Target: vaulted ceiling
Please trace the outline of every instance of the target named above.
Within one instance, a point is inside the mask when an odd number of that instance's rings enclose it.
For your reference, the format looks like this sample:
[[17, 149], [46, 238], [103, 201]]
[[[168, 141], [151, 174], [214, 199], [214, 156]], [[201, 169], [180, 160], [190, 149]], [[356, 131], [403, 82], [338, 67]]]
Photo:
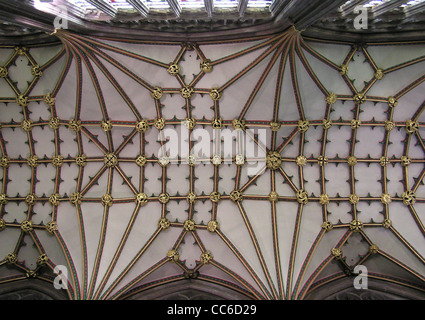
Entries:
[[[334, 3], [329, 9], [312, 0], [309, 8], [296, 1], [261, 1], [267, 10], [249, 7], [250, 1], [229, 1], [237, 18], [269, 12], [260, 24], [254, 17], [245, 27], [225, 26], [220, 18], [211, 32], [202, 31], [201, 20], [212, 19], [217, 10], [202, 1], [195, 30], [182, 32], [179, 28], [186, 26], [184, 7], [179, 1], [168, 1], [165, 8], [170, 16], [184, 19], [178, 27], [159, 31], [168, 19], [134, 20], [126, 27], [122, 17], [99, 5], [108, 1], [87, 1], [97, 10], [111, 13], [103, 20], [79, 16], [66, 30], [47, 30], [50, 13], [40, 13], [38, 19], [24, 19], [26, 11], [21, 8], [22, 20], [15, 19], [11, 33], [4, 31], [12, 25], [4, 21], [2, 39], [11, 39], [0, 46], [0, 206], [1, 210], [0, 229], [0, 288], [15, 283], [41, 281], [54, 288], [61, 270], [68, 299], [115, 299], [156, 297], [151, 291], [179, 284], [179, 290], [209, 288], [222, 298], [271, 299], [299, 299], [323, 297], [321, 290], [345, 280], [344, 288], [351, 288], [359, 265], [367, 268], [370, 286], [402, 289], [392, 293], [401, 296], [409, 289], [416, 298], [425, 291], [425, 202], [424, 113], [425, 47], [418, 29], [405, 31], [406, 40], [384, 41], [372, 31], [341, 30], [324, 18], [324, 12], [341, 15], [360, 1]], [[401, 6], [408, 2], [390, 1], [369, 7], [377, 12], [385, 6], [387, 14], [406, 14], [412, 7]], [[294, 27], [288, 12], [305, 30]], [[338, 39], [328, 40], [338, 30]]]

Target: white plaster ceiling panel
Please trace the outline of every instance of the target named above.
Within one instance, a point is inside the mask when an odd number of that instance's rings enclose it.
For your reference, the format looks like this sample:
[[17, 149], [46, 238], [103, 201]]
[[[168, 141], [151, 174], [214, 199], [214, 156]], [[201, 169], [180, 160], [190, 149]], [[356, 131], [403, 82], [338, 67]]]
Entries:
[[424, 246], [425, 192], [422, 181], [425, 175], [423, 95], [425, 66], [423, 44], [386, 45], [370, 44], [363, 46], [303, 39], [301, 32], [292, 29], [272, 37], [258, 37], [241, 41], [189, 43], [123, 41], [85, 37], [62, 30], [56, 33], [61, 44], [23, 48], [1, 47], [0, 52], [0, 161], [1, 255], [0, 271], [14, 281], [26, 277], [36, 277], [54, 283], [54, 266], [63, 265], [67, 271], [68, 296], [72, 299], [121, 299], [170, 282], [193, 279], [225, 286], [254, 299], [302, 299], [313, 290], [336, 279], [352, 275], [355, 265], [366, 265], [376, 279], [404, 284], [422, 291], [425, 271]]

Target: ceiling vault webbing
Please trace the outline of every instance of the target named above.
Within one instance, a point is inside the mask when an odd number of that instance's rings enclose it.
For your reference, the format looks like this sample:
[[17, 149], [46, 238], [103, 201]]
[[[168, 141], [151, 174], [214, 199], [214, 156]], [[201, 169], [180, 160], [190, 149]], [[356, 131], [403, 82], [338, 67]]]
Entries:
[[[1, 46], [0, 142], [2, 175], [0, 198], [0, 236], [8, 248], [0, 267], [15, 271], [0, 279], [0, 283], [34, 277], [54, 283], [56, 265], [66, 264], [68, 275], [67, 293], [70, 299], [122, 299], [171, 282], [195, 279], [224, 286], [254, 299], [303, 299], [313, 290], [342, 277], [352, 277], [356, 265], [367, 265], [372, 278], [424, 290], [424, 209], [425, 145], [423, 139], [425, 101], [419, 101], [414, 89], [423, 89], [425, 53], [383, 67], [377, 52], [388, 44], [362, 45], [304, 39], [298, 30], [293, 28], [272, 37], [255, 37], [241, 41], [179, 43], [155, 41], [122, 41], [118, 39], [89, 37], [62, 30], [55, 32], [62, 45], [18, 47]], [[173, 129], [188, 145], [189, 154], [170, 155], [170, 133]], [[359, 184], [368, 174], [371, 167], [377, 175], [379, 187], [370, 190]], [[384, 90], [380, 84], [391, 75], [411, 72], [416, 67], [415, 79], [404, 77], [394, 86], [395, 77]], [[232, 132], [232, 153], [223, 153], [221, 139], [226, 129]], [[206, 132], [212, 153], [190, 153], [202, 143]], [[340, 46], [345, 54], [336, 58], [322, 48]], [[26, 87], [14, 69], [29, 68]], [[412, 46], [423, 48], [423, 43], [398, 43], [394, 49]], [[257, 153], [249, 154], [242, 142], [250, 140]], [[387, 245], [391, 241], [402, 248], [401, 256]], [[40, 153], [40, 145], [51, 146], [52, 154]], [[401, 274], [390, 274], [386, 265], [396, 266]], [[373, 134], [383, 138], [373, 145]], [[348, 138], [333, 144], [338, 135]], [[397, 155], [392, 151], [395, 144], [401, 149]], [[399, 186], [395, 189], [391, 181], [399, 179]], [[415, 229], [414, 238], [405, 231]], [[366, 66], [370, 72], [357, 71]], [[359, 67], [359, 56], [365, 59]]]

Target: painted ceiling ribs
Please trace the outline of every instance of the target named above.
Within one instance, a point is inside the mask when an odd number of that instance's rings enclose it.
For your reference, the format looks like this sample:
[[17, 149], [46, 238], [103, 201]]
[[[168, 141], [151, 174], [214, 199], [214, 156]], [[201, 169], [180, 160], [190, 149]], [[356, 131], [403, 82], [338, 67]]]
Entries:
[[[120, 31], [129, 35], [118, 38], [108, 23], [84, 21], [76, 10], [73, 24], [94, 33], [84, 34], [71, 29], [51, 31], [52, 6], [35, 18], [32, 4], [0, 0], [0, 8], [11, 15], [0, 13], [1, 20], [48, 33], [57, 43], [1, 43], [0, 86], [0, 251], [1, 285], [34, 277], [52, 284], [56, 265], [66, 265], [69, 275], [67, 293], [69, 299], [124, 299], [170, 283], [184, 283], [190, 279], [231, 289], [250, 299], [267, 300], [302, 299], [341, 278], [352, 279], [358, 266], [367, 266], [373, 279], [425, 293], [425, 223], [422, 218], [425, 207], [425, 104], [422, 93], [425, 85], [423, 41], [373, 42], [308, 38], [308, 31], [330, 12], [349, 17], [357, 5], [364, 5], [370, 1], [309, 1], [310, 6], [300, 6], [300, 0], [273, 1], [269, 9], [275, 23], [282, 23], [280, 31], [262, 35], [259, 29], [243, 36], [195, 38], [188, 32], [174, 38], [145, 37], [128, 27]], [[207, 132], [212, 154], [190, 153], [173, 157], [169, 151], [170, 129], [193, 150], [201, 141], [193, 132]], [[370, 9], [380, 18], [390, 14], [421, 15], [425, 2], [401, 8], [406, 1], [391, 0]], [[108, 0], [86, 0], [113, 20], [121, 14]], [[222, 153], [221, 136], [230, 129], [235, 147], [230, 154]], [[149, 7], [142, 0], [127, 0], [144, 19], [150, 19]], [[178, 20], [184, 16], [179, 0], [168, 0], [168, 14]], [[215, 19], [214, 0], [203, 0], [206, 12], [196, 24]], [[235, 12], [236, 19], [248, 17], [248, 0], [238, 0]], [[250, 141], [257, 154], [244, 154], [243, 141]], [[382, 59], [383, 48], [391, 53], [404, 52], [405, 56]], [[102, 37], [97, 37], [92, 26], [96, 25]], [[268, 139], [262, 140], [260, 132], [265, 132]], [[255, 172], [248, 170], [257, 164]]]
[[[140, 52], [126, 50], [126, 43], [116, 39], [112, 42], [61, 30], [55, 34], [62, 42], [61, 49], [40, 66], [29, 47], [6, 47], [12, 54], [0, 70], [0, 79], [10, 90], [12, 96], [1, 96], [0, 112], [0, 168], [3, 178], [0, 193], [0, 239], [5, 236], [4, 229], [17, 231], [21, 236], [0, 264], [20, 270], [28, 277], [52, 277], [55, 256], [47, 257], [48, 241], [55, 242], [65, 256], [70, 275], [68, 294], [71, 299], [118, 299], [163, 284], [191, 279], [205, 280], [234, 289], [252, 299], [302, 299], [322, 282], [321, 272], [334, 264], [340, 268], [333, 278], [352, 277], [354, 268], [379, 256], [417, 280], [413, 285], [396, 274], [375, 276], [383, 281], [395, 282], [424, 291], [425, 275], [420, 272], [425, 260], [418, 246], [423, 238], [414, 240], [406, 233], [398, 213], [412, 217], [411, 228], [425, 236], [425, 229], [419, 213], [425, 202], [421, 181], [425, 175], [425, 146], [422, 138], [424, 102], [420, 101], [411, 113], [394, 113], [395, 108], [408, 108], [398, 102], [425, 82], [424, 74], [405, 83], [390, 96], [370, 94], [374, 85], [384, 78], [424, 62], [424, 55], [383, 69], [368, 45], [360, 48], [351, 44], [331, 42], [348, 49], [340, 64], [333, 62], [314, 49], [314, 42], [305, 39], [295, 28], [281, 34], [260, 39], [225, 56], [209, 57], [211, 43], [151, 42], [136, 41], [131, 44], [158, 50], [173, 47], [168, 61], [157, 60]], [[218, 129], [234, 128], [238, 142], [245, 133], [262, 152], [261, 156], [245, 158], [236, 150], [232, 155], [202, 156], [198, 159], [170, 157], [166, 151], [165, 129], [180, 126], [193, 130], [202, 126], [219, 135]], [[230, 92], [254, 74], [253, 87], [245, 92], [233, 118], [224, 117]], [[364, 129], [383, 136], [378, 145], [379, 155], [364, 157], [357, 154]], [[375, 168], [381, 182], [379, 191], [366, 193], [358, 187], [362, 165]], [[349, 72], [357, 52], [364, 54], [364, 61], [372, 70], [372, 76], [359, 87]], [[60, 76], [47, 95], [32, 95], [51, 66], [62, 60]], [[25, 90], [10, 70], [18, 59], [28, 59], [33, 78]], [[203, 81], [228, 64], [244, 62], [239, 71], [224, 78], [220, 86], [210, 88]], [[22, 166], [29, 168], [28, 194], [15, 195], [10, 192], [16, 170]], [[415, 267], [407, 260], [399, 261], [392, 249], [375, 236], [376, 231], [390, 235], [397, 244], [413, 256]], [[139, 63], [174, 81], [174, 85], [158, 87], [151, 75], [127, 67], [129, 61]], [[95, 203], [99, 209], [97, 251], [89, 251], [92, 222], [87, 215]], [[259, 107], [257, 99], [271, 82], [271, 118], [264, 116], [266, 109], [261, 103], [261, 116], [259, 120], [251, 114]], [[52, 131], [54, 153], [42, 157], [37, 148], [43, 137], [37, 134], [40, 128]], [[323, 111], [318, 118], [311, 115], [310, 104], [301, 83], [308, 83], [318, 92], [317, 105]], [[37, 244], [33, 248], [39, 258], [35, 268], [18, 258], [21, 248], [31, 241]], [[40, 169], [43, 165], [53, 173], [52, 195], [40, 193]], [[342, 129], [349, 135], [334, 157], [328, 153], [332, 133]], [[128, 118], [118, 120], [112, 116], [116, 110], [107, 103], [114, 91], [122, 101], [122, 112], [129, 112]], [[191, 81], [179, 66], [195, 53], [197, 73]], [[75, 104], [62, 100], [61, 94], [72, 76], [75, 83]], [[393, 142], [390, 137], [396, 129], [403, 138], [398, 144], [403, 149], [401, 155], [389, 156], [388, 151]], [[345, 85], [350, 94], [334, 92], [322, 80], [326, 75]], [[75, 216], [72, 237], [79, 235], [79, 245], [72, 244], [63, 219], [72, 212]], [[67, 179], [64, 163], [76, 169], [77, 176], [65, 193], [60, 185]], [[236, 238], [227, 224], [230, 216], [239, 220], [245, 238]], [[116, 247], [108, 246], [109, 233], [114, 229], [113, 221], [123, 227]], [[349, 186], [333, 195], [331, 173], [338, 176], [344, 169], [348, 173], [337, 182]], [[208, 98], [211, 114], [199, 116], [196, 97]], [[198, 181], [205, 165], [211, 168], [211, 194], [203, 191], [209, 180]], [[170, 116], [172, 96], [179, 98], [183, 113], [178, 118]], [[21, 145], [6, 143], [11, 131], [19, 131], [27, 138]], [[9, 107], [22, 110], [22, 121], [4, 121]], [[396, 168], [401, 174], [402, 194], [389, 187]], [[160, 172], [157, 187], [147, 192], [148, 177], [154, 168]], [[170, 182], [177, 170], [188, 178], [178, 182], [178, 192], [170, 192]], [[372, 120], [361, 117], [372, 103], [383, 113]], [[39, 204], [52, 209], [47, 221], [37, 222]], [[263, 164], [260, 171], [247, 176], [247, 160]], [[262, 143], [253, 129], [265, 130], [273, 136], [270, 142]], [[231, 192], [224, 192], [223, 178], [232, 169]], [[292, 109], [297, 118], [291, 121], [280, 116], [283, 107]], [[163, 154], [150, 154], [147, 147], [157, 139]], [[307, 142], [318, 141], [319, 153], [309, 154]], [[146, 237], [135, 244], [133, 231], [141, 228]], [[293, 103], [285, 104], [281, 99], [288, 85]], [[42, 118], [35, 118], [32, 113], [43, 106], [48, 111]], [[165, 277], [147, 281], [156, 271], [166, 269]], [[72, 120], [61, 116], [68, 106], [74, 107]], [[130, 218], [113, 220], [116, 214], [126, 211]], [[90, 97], [98, 102], [98, 109], [84, 102]], [[210, 210], [199, 220], [201, 204]], [[365, 204], [373, 204], [374, 215], [363, 209]], [[333, 116], [341, 108], [350, 108], [343, 116]], [[106, 269], [101, 267], [105, 255], [111, 258]], [[18, 212], [25, 205], [25, 218], [17, 219]], [[355, 242], [359, 240], [366, 252], [358, 252]], [[310, 190], [312, 179], [319, 185], [315, 193]], [[105, 194], [95, 196], [91, 191], [100, 187]], [[253, 212], [254, 202], [267, 209]], [[224, 279], [209, 273], [210, 268], [223, 275]], [[136, 97], [129, 88], [135, 85], [139, 88]], [[196, 142], [190, 134], [187, 141], [192, 147]], [[309, 169], [317, 170], [318, 175], [310, 178]], [[131, 157], [126, 151], [128, 147], [136, 148]], [[282, 214], [294, 220], [282, 223]], [[351, 217], [346, 222], [336, 217], [345, 215]], [[326, 71], [317, 74], [317, 63]], [[136, 250], [127, 255], [126, 245]], [[142, 269], [135, 268], [141, 260], [145, 263]], [[142, 105], [137, 101], [140, 97], [148, 98]], [[157, 218], [148, 228], [147, 220]], [[338, 211], [346, 205], [350, 212]], [[189, 243], [197, 250], [187, 251]], [[270, 242], [265, 242], [264, 235], [270, 235]], [[290, 235], [284, 242], [282, 232]], [[338, 156], [345, 150], [349, 150], [346, 156]], [[257, 215], [264, 215], [262, 225]], [[40, 236], [47, 231], [51, 238]], [[228, 254], [219, 257], [220, 249]], [[11, 279], [0, 279], [0, 285]], [[413, 44], [406, 42], [395, 47]], [[145, 117], [149, 108], [153, 113]], [[181, 207], [181, 216], [175, 216]]]

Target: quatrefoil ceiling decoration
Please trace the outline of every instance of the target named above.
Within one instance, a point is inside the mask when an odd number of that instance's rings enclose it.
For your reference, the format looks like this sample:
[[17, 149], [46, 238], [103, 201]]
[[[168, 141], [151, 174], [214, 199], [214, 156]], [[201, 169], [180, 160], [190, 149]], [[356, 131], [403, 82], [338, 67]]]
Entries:
[[[425, 247], [424, 132], [425, 46], [421, 43], [374, 44], [362, 45], [306, 39], [294, 28], [278, 35], [222, 42], [218, 41], [190, 43], [127, 41], [109, 38], [95, 38], [62, 31], [55, 33], [60, 42], [48, 45], [0, 48], [1, 191], [0, 196], [1, 217], [0, 222], [2, 283], [29, 277], [53, 282], [55, 265], [64, 265], [68, 271], [68, 296], [72, 299], [122, 299], [167, 283], [194, 279], [223, 286], [253, 299], [302, 299], [318, 288], [339, 278], [352, 276], [355, 265], [365, 265], [373, 279], [401, 284], [424, 291]], [[172, 156], [169, 146], [171, 132], [178, 133], [178, 140], [203, 153]], [[223, 152], [225, 143], [215, 143], [226, 130], [234, 135], [231, 152]], [[254, 147], [250, 153], [239, 144], [241, 136]]]

